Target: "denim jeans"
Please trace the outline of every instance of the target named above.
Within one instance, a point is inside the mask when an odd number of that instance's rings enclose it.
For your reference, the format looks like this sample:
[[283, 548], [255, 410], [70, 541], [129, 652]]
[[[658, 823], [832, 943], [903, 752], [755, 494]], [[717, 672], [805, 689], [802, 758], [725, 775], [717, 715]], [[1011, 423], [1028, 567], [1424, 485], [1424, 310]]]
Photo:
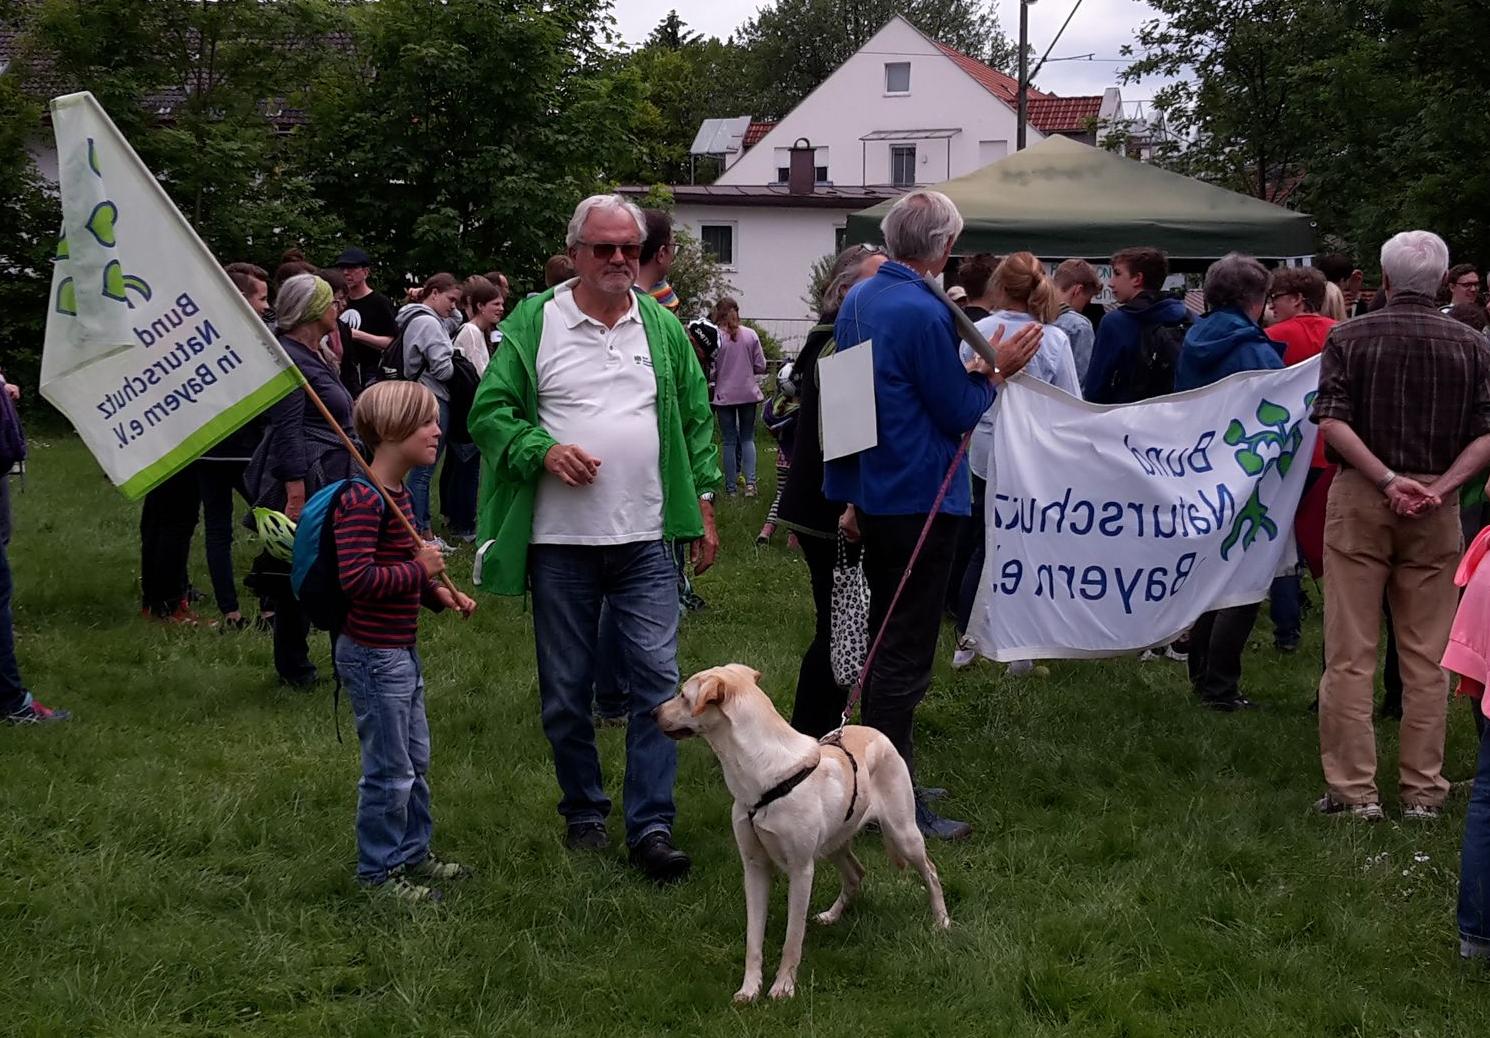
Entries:
[[421, 535], [428, 535], [431, 530], [431, 485], [435, 469], [444, 450], [449, 424], [449, 405], [447, 400], [439, 399], [439, 422], [441, 433], [439, 449], [435, 463], [427, 466], [418, 466], [410, 471], [407, 483], [411, 497], [416, 529]]
[[726, 494], [736, 494], [738, 476], [742, 470], [747, 484], [756, 484], [757, 460], [754, 432], [757, 404], [752, 403], [739, 405], [719, 405], [715, 407], [721, 429]]
[[[677, 693], [677, 637], [679, 616], [676, 575], [671, 553], [661, 541], [604, 546], [533, 545], [529, 551], [533, 614], [543, 728], [552, 746], [561, 799], [557, 809], [569, 825], [604, 821], [612, 805], [605, 795], [591, 712], [598, 663], [619, 668], [629, 714], [623, 801], [628, 845], [634, 846], [651, 833], [671, 830], [675, 814], [673, 795], [677, 759], [675, 745], [658, 727], [651, 710]], [[603, 662], [596, 646], [603, 601], [614, 630], [616, 651]]]
[[217, 608], [225, 615], [240, 610], [232, 553], [235, 491], [248, 503], [249, 496], [243, 480], [248, 462], [224, 460], [198, 461], [194, 466], [201, 500], [206, 558]]
[[[1490, 735], [1482, 731], [1476, 773], [1468, 807], [1461, 856], [1461, 875], [1457, 916], [1460, 936], [1484, 943], [1490, 943]], [[1476, 699], [1471, 704], [1478, 714], [1482, 706]]]
[[1295, 572], [1274, 578], [1269, 593], [1269, 611], [1274, 630], [1274, 639], [1276, 644], [1298, 643], [1301, 635], [1302, 609], [1302, 588], [1300, 575]]
[[451, 443], [446, 453], [439, 484], [442, 512], [453, 535], [473, 534], [475, 530], [481, 459], [478, 448], [472, 443]]
[[[30, 701], [30, 695], [22, 682], [15, 654], [13, 630], [12, 600], [13, 584], [8, 558], [8, 548], [0, 543], [0, 717], [14, 713], [24, 708]], [[0, 475], [0, 480], [9, 478]]]
[[614, 618], [609, 608], [602, 603], [596, 647], [595, 676], [595, 708], [600, 717], [606, 719], [626, 716], [626, 696], [620, 664], [619, 637]]
[[361, 751], [362, 776], [360, 780], [356, 824], [359, 881], [372, 886], [386, 881], [391, 872], [403, 866], [419, 864], [428, 854], [433, 827], [427, 773], [430, 761], [430, 737], [426, 714], [421, 662], [416, 650], [370, 648], [343, 636], [336, 641], [335, 660], [353, 708]]

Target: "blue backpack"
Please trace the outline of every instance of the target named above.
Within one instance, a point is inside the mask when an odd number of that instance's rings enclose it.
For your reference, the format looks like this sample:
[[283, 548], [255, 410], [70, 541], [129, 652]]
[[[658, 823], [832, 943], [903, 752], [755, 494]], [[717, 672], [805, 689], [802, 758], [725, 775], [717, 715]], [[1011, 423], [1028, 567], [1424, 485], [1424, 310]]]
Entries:
[[[333, 517], [344, 493], [354, 481], [376, 491], [372, 483], [361, 475], [331, 483], [316, 492], [304, 505], [296, 527], [291, 568], [291, 588], [308, 618], [316, 627], [336, 634], [343, 627], [349, 608], [349, 601], [341, 586]], [[387, 511], [383, 496], [378, 493], [379, 506], [386, 522]]]

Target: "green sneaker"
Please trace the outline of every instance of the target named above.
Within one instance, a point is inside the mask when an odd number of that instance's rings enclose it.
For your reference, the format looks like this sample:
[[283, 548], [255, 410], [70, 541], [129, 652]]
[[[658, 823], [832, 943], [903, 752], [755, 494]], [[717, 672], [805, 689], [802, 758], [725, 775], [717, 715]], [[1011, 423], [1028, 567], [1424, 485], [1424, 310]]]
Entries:
[[443, 881], [464, 880], [473, 875], [473, 870], [459, 863], [443, 860], [432, 851], [418, 864], [406, 866], [404, 871], [407, 876], [423, 881]]
[[416, 883], [401, 872], [392, 875], [384, 882], [368, 888], [375, 896], [413, 903], [421, 903], [425, 902], [436, 903], [442, 900], [443, 893], [438, 889]]

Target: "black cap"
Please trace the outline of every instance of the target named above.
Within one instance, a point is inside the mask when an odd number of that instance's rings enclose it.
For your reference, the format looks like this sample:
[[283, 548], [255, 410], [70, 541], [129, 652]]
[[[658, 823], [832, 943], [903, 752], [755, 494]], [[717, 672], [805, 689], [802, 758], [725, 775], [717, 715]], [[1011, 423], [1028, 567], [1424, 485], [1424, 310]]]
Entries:
[[334, 262], [333, 266], [338, 268], [361, 267], [369, 267], [371, 263], [370, 258], [366, 252], [359, 248], [353, 247], [347, 249], [340, 254]]

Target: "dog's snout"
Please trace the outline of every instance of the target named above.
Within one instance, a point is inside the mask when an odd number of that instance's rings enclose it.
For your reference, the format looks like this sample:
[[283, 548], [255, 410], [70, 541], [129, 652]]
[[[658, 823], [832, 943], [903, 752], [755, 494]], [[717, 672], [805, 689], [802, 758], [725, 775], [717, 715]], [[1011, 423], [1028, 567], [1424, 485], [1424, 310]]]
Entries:
[[650, 712], [654, 720], [659, 719], [664, 705], [660, 704], [653, 708]]

